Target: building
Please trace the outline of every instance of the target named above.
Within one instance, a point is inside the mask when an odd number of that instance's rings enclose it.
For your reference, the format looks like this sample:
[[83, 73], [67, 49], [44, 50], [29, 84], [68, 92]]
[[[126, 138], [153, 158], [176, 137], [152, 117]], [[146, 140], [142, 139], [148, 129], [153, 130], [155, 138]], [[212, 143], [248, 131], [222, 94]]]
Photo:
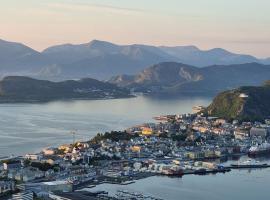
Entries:
[[259, 128], [253, 127], [250, 129], [250, 137], [259, 136], [263, 138], [265, 138], [267, 135], [267, 129], [263, 128]]
[[144, 127], [142, 130], [142, 135], [149, 136], [147, 135], [152, 135], [153, 133], [153, 132], [152, 128]]
[[242, 140], [249, 136], [249, 134], [248, 130], [242, 129], [237, 129], [234, 131], [234, 135], [235, 139], [237, 139]]
[[[26, 168], [19, 170], [14, 173], [14, 179], [20, 181], [29, 182], [27, 181], [32, 181], [32, 180], [44, 177], [44, 172], [41, 171], [36, 168], [35, 168], [30, 167]], [[11, 176], [10, 174], [9, 177]]]
[[10, 161], [3, 163], [3, 166], [4, 170], [20, 169], [22, 166], [21, 161]]
[[188, 152], [186, 156], [191, 159], [200, 159], [205, 157], [205, 153], [201, 151], [196, 151], [192, 152]]
[[22, 192], [24, 193], [18, 193], [11, 196], [13, 197], [9, 200], [33, 200], [34, 196], [33, 198], [33, 192]]
[[43, 152], [44, 155], [54, 155], [56, 151], [55, 150], [54, 148], [47, 148], [49, 149], [44, 149]]
[[8, 192], [14, 191], [15, 189], [15, 183], [12, 181], [0, 181], [0, 195], [4, 194]]
[[25, 157], [25, 159], [32, 160], [40, 160], [41, 159], [41, 155], [37, 154], [26, 154]]
[[140, 152], [141, 151], [141, 147], [139, 146], [132, 146], [131, 149], [133, 152]]
[[238, 96], [241, 98], [248, 98], [250, 96], [246, 95], [248, 94], [242, 93]]
[[71, 192], [73, 190], [73, 186], [72, 183], [71, 183], [67, 181], [54, 181], [50, 182], [42, 182], [41, 184], [41, 188], [43, 191], [50, 192]]

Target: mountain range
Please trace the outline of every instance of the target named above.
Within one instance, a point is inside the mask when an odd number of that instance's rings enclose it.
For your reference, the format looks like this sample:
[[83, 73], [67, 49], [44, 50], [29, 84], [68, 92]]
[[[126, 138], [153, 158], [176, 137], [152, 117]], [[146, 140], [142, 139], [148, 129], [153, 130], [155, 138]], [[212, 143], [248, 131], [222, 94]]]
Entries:
[[121, 75], [113, 77], [109, 82], [116, 84], [121, 87], [129, 88], [134, 91], [146, 93], [152, 95], [166, 95], [170, 96], [177, 95], [214, 95], [221, 91], [236, 88], [240, 86], [249, 85], [255, 86], [260, 85], [270, 77], [270, 65], [266, 65], [254, 63], [227, 65], [217, 65], [200, 68], [180, 63], [170, 62], [163, 62], [165, 63], [160, 63], [147, 68], [135, 75]]
[[75, 45], [73, 44], [65, 44], [50, 47], [41, 52], [35, 50], [22, 44], [0, 40], [0, 77], [11, 75], [29, 76], [37, 78], [52, 80], [78, 79], [85, 77], [90, 77], [104, 80], [116, 75], [123, 74], [133, 75], [138, 73], [149, 66], [162, 62], [179, 62], [198, 67], [204, 67], [210, 65], [224, 65], [239, 64], [255, 62], [265, 64], [270, 64], [270, 59], [259, 59], [249, 55], [243, 55], [232, 53], [223, 49], [217, 48], [209, 50], [201, 50], [194, 46], [180, 46], [172, 47], [143, 45], [139, 44], [127, 45], [118, 45], [104, 41], [94, 40], [88, 43]]

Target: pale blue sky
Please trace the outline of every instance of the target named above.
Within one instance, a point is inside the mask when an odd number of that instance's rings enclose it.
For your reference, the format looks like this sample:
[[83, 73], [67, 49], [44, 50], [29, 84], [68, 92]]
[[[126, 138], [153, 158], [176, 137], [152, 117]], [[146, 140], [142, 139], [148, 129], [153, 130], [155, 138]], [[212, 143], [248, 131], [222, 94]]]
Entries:
[[95, 39], [105, 40], [121, 44], [141, 43], [159, 45], [195, 45], [203, 49], [207, 49], [217, 47], [222, 47], [237, 52], [252, 54], [261, 57], [266, 57], [270, 56], [270, 0], [0, 0], [0, 38], [15, 41], [22, 42], [38, 50], [41, 50], [51, 45], [65, 43], [83, 43]]

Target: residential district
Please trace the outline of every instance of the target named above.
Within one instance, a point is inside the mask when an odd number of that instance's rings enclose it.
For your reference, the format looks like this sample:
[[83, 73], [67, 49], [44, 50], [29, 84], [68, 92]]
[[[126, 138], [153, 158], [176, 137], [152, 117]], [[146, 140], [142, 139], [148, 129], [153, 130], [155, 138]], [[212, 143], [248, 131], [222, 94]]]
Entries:
[[253, 163], [249, 160], [242, 163], [224, 165], [224, 161], [234, 158], [238, 158], [244, 155], [255, 156], [264, 155], [270, 153], [270, 146], [268, 142], [270, 130], [270, 119], [263, 122], [240, 122], [236, 120], [229, 122], [223, 119], [194, 114], [185, 114], [181, 115], [168, 115], [155, 117], [156, 122], [134, 126], [123, 131], [114, 131], [97, 135], [89, 141], [74, 142], [73, 144], [62, 145], [56, 148], [45, 149], [40, 153], [1, 159], [0, 172], [0, 199], [50, 199], [54, 200], [95, 199], [158, 199], [158, 198], [125, 190], [120, 190], [111, 195], [108, 191], [88, 190], [104, 183], [125, 185], [150, 176], [173, 176], [180, 177], [192, 174], [204, 175], [210, 173], [226, 173], [237, 168], [246, 168], [269, 167], [267, 163]]

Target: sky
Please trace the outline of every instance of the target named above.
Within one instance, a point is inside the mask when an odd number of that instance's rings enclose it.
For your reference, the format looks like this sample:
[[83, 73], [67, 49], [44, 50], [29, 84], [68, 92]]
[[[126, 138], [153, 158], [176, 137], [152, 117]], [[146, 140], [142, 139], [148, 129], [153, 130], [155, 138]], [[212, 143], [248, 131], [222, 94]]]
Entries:
[[218, 47], [227, 49], [234, 52], [254, 55], [260, 58], [270, 57], [270, 0], [0, 0], [0, 38], [6, 40], [20, 42], [40, 51], [52, 45], [67, 43], [85, 43], [95, 39], [108, 41], [119, 44], [142, 44], [175, 46], [180, 45], [195, 45], [202, 49], [208, 49]]

